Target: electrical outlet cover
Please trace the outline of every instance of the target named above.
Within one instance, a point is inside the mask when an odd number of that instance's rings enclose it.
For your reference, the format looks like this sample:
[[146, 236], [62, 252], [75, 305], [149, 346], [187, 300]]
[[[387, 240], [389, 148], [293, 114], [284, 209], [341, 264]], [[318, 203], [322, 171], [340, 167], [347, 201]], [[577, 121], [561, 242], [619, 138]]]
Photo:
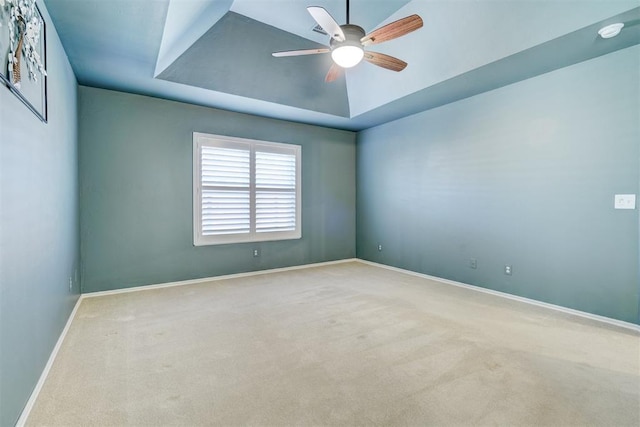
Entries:
[[636, 206], [636, 194], [616, 194], [614, 201], [614, 209], [628, 209], [633, 210]]

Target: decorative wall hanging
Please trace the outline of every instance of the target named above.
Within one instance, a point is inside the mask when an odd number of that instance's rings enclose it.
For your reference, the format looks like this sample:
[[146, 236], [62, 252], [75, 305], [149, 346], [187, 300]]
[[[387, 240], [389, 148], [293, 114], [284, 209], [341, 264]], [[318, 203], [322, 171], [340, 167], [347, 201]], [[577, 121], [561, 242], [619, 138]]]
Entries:
[[12, 92], [32, 111], [45, 123], [47, 120], [47, 82], [46, 59], [46, 29], [44, 20], [35, 0], [0, 0], [0, 81]]

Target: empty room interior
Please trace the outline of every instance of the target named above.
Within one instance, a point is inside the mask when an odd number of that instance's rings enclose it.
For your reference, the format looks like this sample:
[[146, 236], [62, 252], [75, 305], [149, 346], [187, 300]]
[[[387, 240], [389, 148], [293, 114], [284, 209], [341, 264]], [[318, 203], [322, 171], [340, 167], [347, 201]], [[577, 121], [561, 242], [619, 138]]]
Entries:
[[640, 189], [640, 3], [636, 0], [95, 0], [0, 0], [0, 426], [405, 425], [640, 425], [640, 233], [637, 196]]

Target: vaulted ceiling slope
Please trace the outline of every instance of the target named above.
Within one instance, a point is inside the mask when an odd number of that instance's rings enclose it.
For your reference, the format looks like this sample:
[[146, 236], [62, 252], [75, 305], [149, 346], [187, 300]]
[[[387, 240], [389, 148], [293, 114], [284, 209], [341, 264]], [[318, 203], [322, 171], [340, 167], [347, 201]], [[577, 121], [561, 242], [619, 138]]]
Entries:
[[[364, 63], [346, 71], [346, 75], [331, 83], [324, 83], [324, 76], [332, 63], [329, 54], [279, 58], [270, 56], [273, 51], [320, 47], [328, 44], [328, 37], [313, 30], [316, 24], [305, 8], [312, 5], [324, 7], [341, 24], [346, 22], [346, 2], [338, 0], [315, 0], [310, 4], [293, 0], [44, 0], [80, 84], [146, 95], [264, 116], [345, 129], [359, 130], [454, 101], [640, 43], [640, 9], [636, 0], [350, 0], [350, 22], [362, 26], [367, 32], [411, 14], [419, 14], [424, 21], [424, 27], [401, 38], [378, 45], [373, 50], [400, 58], [410, 65], [398, 73]], [[599, 28], [612, 22], [625, 22], [625, 27], [618, 37], [605, 40], [596, 35]]]

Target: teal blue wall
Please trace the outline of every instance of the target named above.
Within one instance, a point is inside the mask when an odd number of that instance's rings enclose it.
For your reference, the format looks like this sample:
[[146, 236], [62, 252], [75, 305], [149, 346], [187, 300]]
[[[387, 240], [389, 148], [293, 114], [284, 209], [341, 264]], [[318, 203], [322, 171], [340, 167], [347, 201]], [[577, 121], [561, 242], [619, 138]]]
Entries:
[[[68, 318], [79, 293], [79, 231], [77, 161], [77, 84], [65, 53], [43, 4], [38, 2], [47, 24], [47, 46], [49, 123], [43, 123], [4, 87], [0, 87], [0, 426], [12, 426], [17, 420], [35, 385]], [[73, 280], [73, 290], [69, 290], [69, 279]]]
[[[355, 133], [269, 119], [141, 96], [80, 86], [79, 91], [81, 218], [83, 292], [106, 290], [349, 258], [355, 255]], [[194, 247], [192, 240], [192, 137], [194, 131], [302, 145], [302, 240]], [[253, 258], [253, 248], [260, 248], [260, 257]]]
[[[613, 210], [614, 193], [639, 193], [640, 148], [640, 47], [636, 46], [358, 133], [357, 143], [357, 257], [631, 322], [638, 322], [639, 254], [638, 210]], [[513, 265], [513, 276], [503, 274], [505, 263]], [[477, 269], [468, 268], [471, 257], [477, 259]], [[377, 243], [384, 245], [380, 253]]]

